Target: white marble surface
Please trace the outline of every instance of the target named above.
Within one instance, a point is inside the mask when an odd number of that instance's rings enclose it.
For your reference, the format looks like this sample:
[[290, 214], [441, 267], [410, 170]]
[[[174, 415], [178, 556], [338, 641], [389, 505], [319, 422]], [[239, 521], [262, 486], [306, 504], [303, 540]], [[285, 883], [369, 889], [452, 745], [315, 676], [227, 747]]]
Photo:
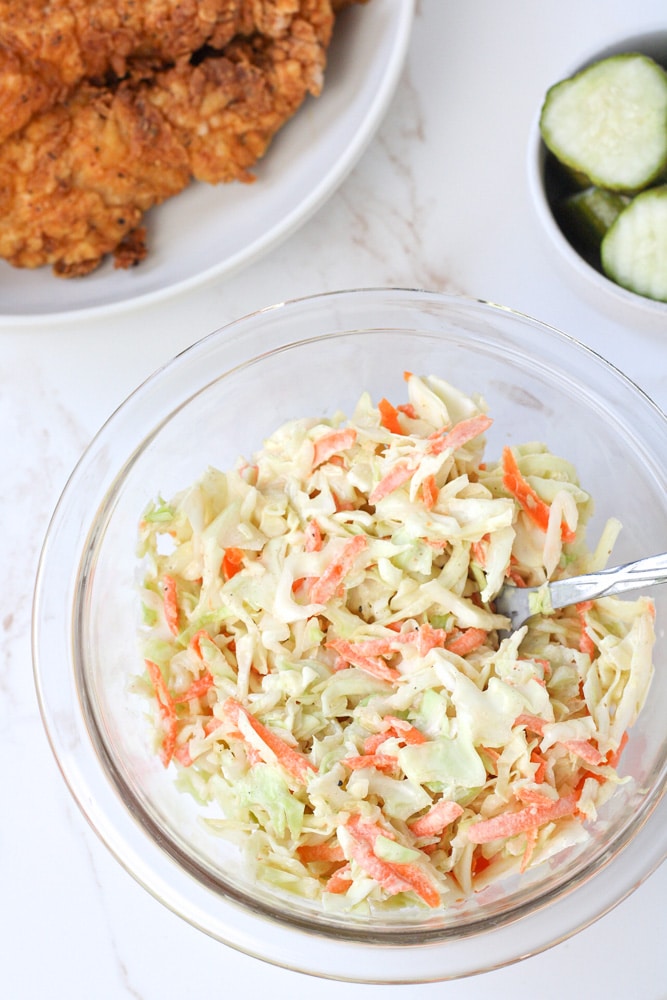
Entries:
[[92, 321], [0, 330], [1, 524], [5, 582], [1, 590], [0, 734], [3, 768], [3, 806], [0, 815], [0, 939], [3, 958], [0, 994], [10, 1000], [139, 998], [153, 1000], [181, 997], [255, 997], [268, 990], [276, 1000], [303, 995], [341, 1000], [368, 1000], [376, 996], [420, 999], [518, 996], [661, 1000], [667, 997], [666, 905], [667, 869], [665, 865], [619, 907], [570, 941], [505, 969], [449, 984], [376, 987], [315, 980], [258, 962], [211, 940], [162, 907], [127, 875], [90, 830], [64, 786], [42, 730], [33, 685], [29, 634], [34, 573], [48, 518], [71, 468], [100, 424], [142, 379], [184, 347], [229, 320], [283, 298], [346, 287], [395, 284], [461, 292], [514, 307], [560, 327], [600, 352], [635, 380], [664, 409], [667, 405], [667, 330], [644, 331], [616, 321], [579, 296], [554, 268], [529, 205], [525, 163], [529, 128], [546, 86], [581, 55], [623, 32], [633, 34], [666, 18], [663, 0], [423, 0], [419, 5], [406, 70], [388, 115], [356, 169], [325, 207], [286, 243], [228, 280], [141, 311]]

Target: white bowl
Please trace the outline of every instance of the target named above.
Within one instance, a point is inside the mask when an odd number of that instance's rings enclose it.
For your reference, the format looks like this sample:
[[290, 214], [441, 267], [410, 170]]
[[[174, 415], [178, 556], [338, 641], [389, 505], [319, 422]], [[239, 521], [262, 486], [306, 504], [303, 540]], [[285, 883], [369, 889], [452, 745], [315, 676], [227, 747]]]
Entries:
[[153, 304], [228, 277], [282, 243], [313, 215], [338, 188], [366, 149], [388, 108], [400, 78], [411, 35], [415, 0], [383, 0], [365, 5], [353, 5], [340, 14], [328, 55], [324, 89], [320, 97], [307, 99], [297, 114], [283, 127], [254, 171], [258, 181], [253, 184], [206, 184], [198, 181], [148, 214], [149, 254], [139, 267], [117, 271], [109, 258], [95, 271], [82, 279], [64, 280], [53, 275], [50, 268], [16, 269], [0, 259], [0, 329], [35, 324], [50, 326], [73, 320], [84, 322]]
[[[537, 112], [531, 127], [528, 148], [528, 180], [531, 199], [538, 222], [545, 237], [552, 259], [564, 277], [581, 297], [616, 320], [631, 326], [640, 325], [643, 329], [667, 333], [667, 304], [629, 291], [612, 281], [584, 259], [568, 240], [556, 220], [550, 204], [547, 168], [550, 155], [541, 137], [539, 121], [541, 108]], [[553, 83], [566, 79], [591, 64], [609, 56], [622, 53], [641, 52], [653, 58], [662, 65], [667, 66], [667, 29], [661, 28], [616, 40], [593, 52], [586, 58], [564, 69]]]

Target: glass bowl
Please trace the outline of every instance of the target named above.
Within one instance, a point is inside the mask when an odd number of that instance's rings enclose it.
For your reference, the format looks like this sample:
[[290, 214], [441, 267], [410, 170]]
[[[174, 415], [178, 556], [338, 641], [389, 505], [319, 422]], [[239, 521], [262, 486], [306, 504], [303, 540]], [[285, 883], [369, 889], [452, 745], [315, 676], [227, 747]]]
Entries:
[[[640, 326], [649, 331], [663, 333], [667, 324], [667, 303], [648, 298], [624, 288], [605, 276], [598, 261], [583, 255], [572, 243], [558, 221], [554, 206], [562, 192], [561, 174], [555, 167], [555, 160], [546, 148], [540, 133], [540, 109], [538, 109], [530, 129], [527, 164], [529, 192], [535, 215], [544, 236], [553, 261], [575, 290], [595, 308], [619, 321]], [[612, 40], [576, 63], [564, 69], [552, 82], [566, 79], [595, 62], [616, 54], [636, 52], [643, 53], [667, 69], [667, 31], [663, 25], [641, 33]]]
[[71, 476], [48, 529], [38, 574], [33, 625], [35, 676], [45, 726], [65, 780], [89, 822], [123, 866], [165, 905], [215, 938], [260, 959], [312, 974], [354, 981], [391, 983], [445, 980], [497, 967], [544, 949], [584, 927], [621, 900], [657, 867], [667, 852], [667, 728], [667, 592], [655, 591], [658, 637], [653, 691], [624, 752], [621, 771], [631, 777], [606, 804], [587, 844], [491, 891], [482, 892], [452, 910], [418, 911], [362, 918], [321, 912], [313, 903], [284, 899], [245, 876], [235, 848], [203, 831], [193, 799], [181, 793], [152, 751], [144, 700], [130, 692], [130, 680], [142, 670], [138, 642], [136, 529], [144, 508], [159, 493], [167, 498], [197, 479], [210, 463], [224, 469], [256, 450], [268, 434], [289, 418], [349, 412], [364, 389], [376, 399], [401, 397], [404, 369], [441, 376], [467, 393], [483, 393], [495, 421], [488, 435], [488, 455], [498, 455], [504, 445], [538, 439], [573, 462], [597, 503], [591, 538], [612, 513], [626, 525], [613, 556], [619, 563], [664, 549], [667, 538], [667, 419], [641, 391], [600, 357], [556, 330], [501, 306], [426, 291], [370, 289], [327, 294], [275, 305], [228, 325], [183, 352], [140, 386], [101, 429]]

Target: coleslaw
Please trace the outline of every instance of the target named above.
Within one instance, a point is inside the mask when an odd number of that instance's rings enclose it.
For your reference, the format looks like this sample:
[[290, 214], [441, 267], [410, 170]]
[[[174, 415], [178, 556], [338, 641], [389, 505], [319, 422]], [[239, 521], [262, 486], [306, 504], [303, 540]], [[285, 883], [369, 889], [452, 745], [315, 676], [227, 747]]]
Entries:
[[172, 499], [153, 501], [141, 518], [139, 556], [144, 562], [142, 647], [146, 670], [134, 685], [150, 701], [154, 748], [182, 790], [219, 812], [201, 821], [242, 848], [249, 871], [272, 887], [317, 901], [328, 910], [368, 911], [404, 906], [443, 907], [512, 873], [520, 873], [589, 836], [588, 826], [622, 779], [616, 769], [629, 731], [647, 695], [653, 670], [654, 612], [652, 601], [607, 598], [558, 611], [539, 601], [528, 624], [507, 636], [508, 621], [494, 611], [494, 597], [508, 579], [518, 586], [538, 586], [551, 579], [604, 567], [621, 526], [609, 520], [593, 550], [585, 539], [593, 502], [570, 463], [536, 442], [505, 448], [498, 460], [485, 459], [486, 434], [492, 422], [483, 399], [468, 396], [438, 377], [406, 373], [407, 401], [401, 406], [363, 394], [350, 418], [297, 419], [276, 430], [253, 458], [224, 473], [214, 467]]

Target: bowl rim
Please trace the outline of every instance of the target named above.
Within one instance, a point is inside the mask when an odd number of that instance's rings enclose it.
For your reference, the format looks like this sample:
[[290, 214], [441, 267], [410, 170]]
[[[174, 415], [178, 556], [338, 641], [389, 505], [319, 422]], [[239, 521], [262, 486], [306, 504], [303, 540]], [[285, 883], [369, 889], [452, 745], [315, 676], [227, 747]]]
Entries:
[[[476, 950], [480, 932], [492, 933], [506, 951], [508, 932], [520, 940], [520, 947], [514, 942], [511, 954], [484, 968], [496, 967], [545, 949], [591, 923], [637, 887], [663, 861], [667, 848], [645, 835], [647, 826], [655, 827], [654, 816], [667, 820], [667, 798], [664, 786], [642, 818], [635, 835], [617, 855], [598, 858], [570, 879], [564, 879], [556, 898], [549, 901], [549, 933], [528, 928], [544, 910], [545, 900], [533, 902], [527, 915], [511, 916], [494, 927], [473, 928], [464, 940], [448, 941], [398, 942], [395, 932], [381, 940], [323, 940], [320, 928], [276, 926], [275, 919], [264, 913], [248, 912], [227, 900], [226, 934], [216, 933], [201, 912], [201, 900], [195, 906], [187, 893], [187, 875], [169, 858], [155, 854], [160, 849], [151, 841], [151, 864], [139, 855], [149, 838], [136, 848], [136, 829], [120, 821], [119, 798], [109, 789], [97, 797], [90, 794], [88, 775], [93, 771], [101, 772], [101, 762], [92, 749], [80, 691], [70, 678], [69, 707], [72, 724], [89, 757], [84, 762], [64, 743], [47, 698], [45, 677], [41, 667], [42, 626], [40, 617], [51, 559], [66, 508], [87, 465], [145, 390], [159, 382], [161, 376], [213, 341], [226, 337], [225, 344], [243, 349], [245, 327], [267, 312], [379, 295], [398, 301], [407, 296], [419, 306], [426, 302], [443, 307], [458, 305], [505, 314], [542, 329], [575, 353], [583, 351], [591, 360], [629, 388], [667, 429], [667, 418], [646, 394], [609, 362], [570, 336], [526, 315], [484, 300], [417, 289], [359, 288], [298, 298], [266, 307], [223, 326], [174, 357], [134, 390], [103, 425], [78, 462], [58, 502], [46, 534], [36, 579], [32, 634], [34, 675], [40, 710], [51, 747], [68, 787], [89, 823], [126, 870], [163, 903], [202, 930], [255, 957], [312, 974], [368, 982], [404, 982], [406, 954], [418, 955], [419, 973], [413, 970], [408, 982], [440, 980], [483, 970], [470, 968], [470, 944]], [[561, 912], [574, 890], [580, 903], [576, 926], [554, 931], [554, 914]], [[622, 855], [633, 874], [620, 885], [616, 878], [606, 887], [599, 881]], [[317, 939], [317, 966], [310, 955], [294, 964], [294, 940], [311, 945]], [[350, 965], [349, 974], [340, 974], [341, 946]], [[397, 963], [387, 961], [387, 945], [401, 953]], [[445, 944], [446, 961], [436, 953]], [[116, 474], [106, 492], [107, 496], [120, 474]], [[83, 553], [89, 548], [86, 536]], [[98, 509], [91, 516], [95, 524]], [[267, 938], [273, 941], [267, 950]]]
[[[570, 277], [574, 275], [583, 289], [589, 292], [601, 293], [603, 302], [610, 296], [608, 308], [629, 307], [635, 315], [642, 314], [653, 322], [664, 324], [667, 319], [667, 303], [634, 292], [616, 283], [582, 257], [564, 234], [555, 217], [545, 191], [544, 170], [548, 152], [540, 133], [540, 116], [546, 90], [529, 126], [526, 161], [528, 188], [535, 216], [559, 262]], [[664, 22], [624, 36], [615, 36], [589, 50], [567, 66], [553, 83], [566, 79], [598, 60], [617, 53], [642, 50], [650, 39], [659, 39], [655, 48], [664, 49], [667, 60], [667, 27]], [[601, 303], [597, 297], [596, 306]]]

